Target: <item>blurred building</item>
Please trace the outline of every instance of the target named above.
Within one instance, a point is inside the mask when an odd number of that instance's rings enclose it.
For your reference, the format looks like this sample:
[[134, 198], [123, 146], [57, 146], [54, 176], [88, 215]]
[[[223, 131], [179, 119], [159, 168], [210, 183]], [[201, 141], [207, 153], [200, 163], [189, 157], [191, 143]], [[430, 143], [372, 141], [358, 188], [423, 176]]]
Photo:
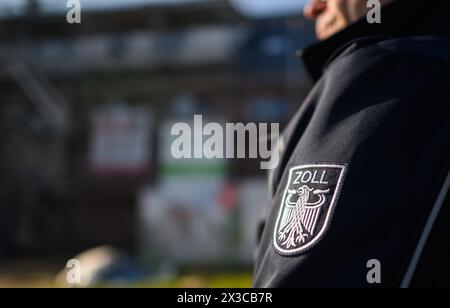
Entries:
[[285, 125], [307, 93], [309, 85], [295, 52], [313, 40], [311, 27], [298, 13], [288, 17], [279, 12], [274, 16], [249, 14], [234, 1], [211, 1], [137, 2], [130, 6], [86, 7], [80, 25], [66, 24], [64, 7], [45, 6], [45, 1], [30, 1], [17, 8], [12, 8], [0, 17], [0, 228], [0, 256], [68, 256], [97, 245], [112, 245], [148, 260], [170, 259], [177, 263], [202, 264], [250, 264], [257, 221], [267, 199], [264, 173], [256, 160], [194, 161], [174, 162], [170, 156], [170, 124], [180, 120], [188, 122], [197, 113], [212, 121], [243, 122], [276, 122]]

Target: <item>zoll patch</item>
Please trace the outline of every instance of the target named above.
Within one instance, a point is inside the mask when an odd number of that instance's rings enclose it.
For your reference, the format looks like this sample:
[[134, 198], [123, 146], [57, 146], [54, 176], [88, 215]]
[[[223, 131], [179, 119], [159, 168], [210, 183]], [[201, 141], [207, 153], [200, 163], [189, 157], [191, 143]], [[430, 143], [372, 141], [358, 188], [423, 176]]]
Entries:
[[280, 206], [277, 220], [274, 232], [274, 246], [277, 252], [283, 255], [290, 256], [300, 254], [315, 245], [324, 235], [330, 223], [334, 209], [337, 203], [339, 195], [345, 176], [347, 165], [331, 164], [314, 164], [294, 167], [290, 169], [289, 176]]

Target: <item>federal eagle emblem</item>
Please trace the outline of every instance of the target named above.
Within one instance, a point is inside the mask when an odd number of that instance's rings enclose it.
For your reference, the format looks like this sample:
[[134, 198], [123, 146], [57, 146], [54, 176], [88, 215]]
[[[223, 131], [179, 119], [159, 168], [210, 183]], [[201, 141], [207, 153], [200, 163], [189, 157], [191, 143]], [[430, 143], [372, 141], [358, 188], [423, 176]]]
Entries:
[[274, 244], [276, 251], [283, 255], [293, 255], [301, 253], [310, 248], [320, 240], [329, 224], [338, 196], [346, 169], [346, 165], [317, 164], [317, 165], [298, 166], [290, 169], [288, 183], [283, 196], [274, 233]]

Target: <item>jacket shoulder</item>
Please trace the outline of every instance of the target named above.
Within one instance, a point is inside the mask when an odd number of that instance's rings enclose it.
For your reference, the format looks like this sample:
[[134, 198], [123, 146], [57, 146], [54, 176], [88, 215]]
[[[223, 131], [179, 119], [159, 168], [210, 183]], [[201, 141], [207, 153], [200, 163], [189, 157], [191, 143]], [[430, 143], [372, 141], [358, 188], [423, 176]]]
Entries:
[[[335, 73], [339, 75], [357, 75], [369, 72], [373, 69], [379, 69], [380, 67], [395, 74], [394, 68], [405, 67], [409, 69], [420, 68], [425, 71], [429, 70], [436, 71], [448, 72], [448, 65], [450, 65], [450, 37], [441, 37], [425, 36], [423, 37], [399, 38], [372, 38], [355, 40], [344, 46], [335, 53], [327, 63], [325, 73]], [[405, 72], [405, 70], [399, 72]]]

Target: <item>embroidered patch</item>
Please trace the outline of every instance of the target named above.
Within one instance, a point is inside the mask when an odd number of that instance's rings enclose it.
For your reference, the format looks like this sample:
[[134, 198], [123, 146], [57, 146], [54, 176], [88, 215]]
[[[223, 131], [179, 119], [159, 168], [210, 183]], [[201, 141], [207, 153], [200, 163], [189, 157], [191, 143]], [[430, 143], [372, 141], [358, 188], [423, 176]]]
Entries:
[[282, 200], [274, 232], [274, 246], [277, 252], [283, 255], [290, 256], [302, 253], [310, 248], [318, 242], [324, 234], [329, 225], [335, 207], [337, 202], [347, 167], [346, 165], [320, 164], [298, 166], [290, 169], [288, 182]]

